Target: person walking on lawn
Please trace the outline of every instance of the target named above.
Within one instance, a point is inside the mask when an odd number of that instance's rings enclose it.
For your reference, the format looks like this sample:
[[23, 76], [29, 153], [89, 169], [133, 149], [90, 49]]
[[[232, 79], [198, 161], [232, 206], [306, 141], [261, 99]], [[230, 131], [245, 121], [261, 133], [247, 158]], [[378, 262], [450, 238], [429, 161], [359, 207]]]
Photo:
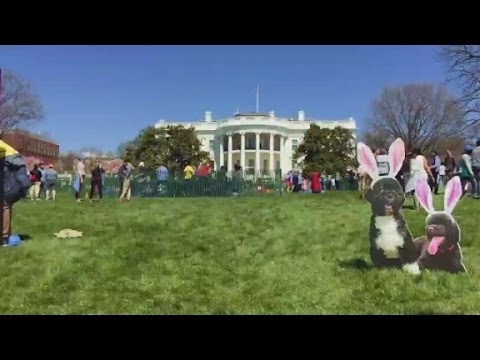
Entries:
[[83, 158], [79, 158], [78, 161], [76, 169], [76, 176], [75, 185], [75, 198], [77, 202], [81, 202], [81, 193], [84, 185], [86, 173], [85, 172], [85, 162], [84, 164], [85, 159]]
[[91, 204], [93, 202], [93, 198], [95, 194], [95, 193], [96, 188], [99, 196], [100, 203], [102, 201], [103, 197], [103, 175], [105, 171], [102, 166], [100, 162], [97, 160], [93, 163], [93, 167], [91, 169], [91, 187], [89, 196]]
[[40, 194], [40, 188], [42, 175], [39, 168], [38, 164], [35, 164], [33, 169], [30, 172], [31, 187], [30, 188], [30, 200], [40, 200], [39, 196]]
[[450, 179], [456, 175], [457, 171], [456, 172], [457, 167], [455, 158], [452, 155], [451, 151], [447, 149], [447, 156], [444, 161], [446, 170], [445, 173], [445, 183], [447, 183]]
[[44, 172], [45, 176], [46, 199], [47, 200], [51, 200], [55, 201], [56, 199], [56, 184], [58, 176], [58, 174], [54, 169], [52, 164], [51, 163]]
[[122, 174], [123, 179], [122, 192], [120, 196], [119, 201], [123, 201], [126, 198], [129, 202], [131, 198], [131, 180], [133, 176], [134, 167], [133, 166], [130, 162], [125, 161], [123, 167], [121, 168]]
[[473, 194], [473, 198], [480, 199], [480, 138], [476, 143], [476, 147], [473, 149], [471, 157], [472, 163], [472, 168], [474, 175], [476, 186], [475, 193]]
[[47, 199], [46, 190], [46, 170], [43, 163], [40, 163], [39, 166], [39, 170], [41, 173], [41, 179], [39, 195], [39, 199]]

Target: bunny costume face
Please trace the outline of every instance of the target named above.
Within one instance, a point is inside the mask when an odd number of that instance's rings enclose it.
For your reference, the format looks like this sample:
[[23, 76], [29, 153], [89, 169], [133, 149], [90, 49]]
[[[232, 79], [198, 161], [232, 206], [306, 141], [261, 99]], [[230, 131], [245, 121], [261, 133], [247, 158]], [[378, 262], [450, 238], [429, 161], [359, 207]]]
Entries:
[[467, 272], [462, 261], [463, 257], [459, 243], [460, 243], [461, 234], [459, 226], [451, 214], [453, 210], [462, 196], [462, 188], [460, 178], [457, 176], [450, 180], [447, 184], [444, 197], [444, 211], [436, 211], [433, 206], [431, 189], [425, 180], [418, 180], [415, 190], [415, 194], [420, 204], [428, 213], [426, 221], [426, 236], [419, 238], [415, 240], [417, 247], [421, 247], [422, 251], [419, 261], [423, 268], [438, 269], [453, 272]]
[[372, 181], [369, 189], [365, 194], [365, 199], [371, 204], [373, 213], [378, 216], [391, 215], [400, 211], [405, 200], [405, 196], [402, 187], [395, 177], [402, 167], [405, 156], [405, 147], [402, 139], [397, 139], [391, 145], [389, 149], [388, 160], [389, 171], [387, 175], [381, 177], [379, 173], [376, 158], [369, 147], [362, 143], [357, 144], [357, 156], [358, 160], [365, 172], [371, 177]]

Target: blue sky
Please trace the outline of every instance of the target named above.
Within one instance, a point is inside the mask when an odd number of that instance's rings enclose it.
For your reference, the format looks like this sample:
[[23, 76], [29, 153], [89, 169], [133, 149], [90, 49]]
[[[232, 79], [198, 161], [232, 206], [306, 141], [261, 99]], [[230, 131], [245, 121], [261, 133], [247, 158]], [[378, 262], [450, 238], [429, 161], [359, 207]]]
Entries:
[[214, 118], [229, 116], [238, 108], [242, 111], [255, 111], [255, 85], [260, 85], [260, 112], [274, 110], [278, 116], [294, 117], [301, 108], [305, 111], [307, 117], [322, 119], [341, 119], [354, 116], [360, 129], [369, 112], [370, 103], [384, 85], [395, 85], [413, 82], [440, 82], [444, 80], [444, 66], [438, 60], [435, 46], [167, 46], [98, 46], [0, 46], [0, 67], [18, 72], [32, 82], [45, 108], [45, 120], [35, 126], [35, 130], [48, 132], [61, 146], [61, 151], [74, 150], [92, 146], [106, 151], [115, 150], [121, 142], [134, 138], [141, 129], [161, 119], [173, 121], [193, 121], [203, 119], [205, 111], [211, 110]]

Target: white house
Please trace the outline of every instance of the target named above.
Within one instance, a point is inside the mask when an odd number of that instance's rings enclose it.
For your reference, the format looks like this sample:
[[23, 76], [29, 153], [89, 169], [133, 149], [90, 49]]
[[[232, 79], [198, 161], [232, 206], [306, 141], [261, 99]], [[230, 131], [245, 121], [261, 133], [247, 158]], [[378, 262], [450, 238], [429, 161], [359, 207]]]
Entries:
[[354, 137], [356, 137], [356, 123], [352, 117], [344, 120], [322, 120], [306, 119], [304, 111], [299, 111], [297, 119], [277, 117], [272, 110], [269, 114], [257, 113], [238, 113], [229, 118], [214, 120], [211, 112], [207, 111], [203, 120], [189, 123], [183, 122], [172, 123], [161, 120], [155, 124], [156, 128], [165, 127], [171, 125], [182, 125], [186, 127], [193, 126], [202, 146], [202, 150], [209, 152], [214, 162], [214, 166], [217, 170], [224, 165], [228, 171], [232, 171], [235, 165], [239, 165], [247, 172], [255, 172], [255, 174], [268, 173], [281, 169], [283, 174], [294, 168], [293, 155], [301, 142], [305, 133], [313, 122], [323, 128], [332, 128], [340, 126], [351, 130]]

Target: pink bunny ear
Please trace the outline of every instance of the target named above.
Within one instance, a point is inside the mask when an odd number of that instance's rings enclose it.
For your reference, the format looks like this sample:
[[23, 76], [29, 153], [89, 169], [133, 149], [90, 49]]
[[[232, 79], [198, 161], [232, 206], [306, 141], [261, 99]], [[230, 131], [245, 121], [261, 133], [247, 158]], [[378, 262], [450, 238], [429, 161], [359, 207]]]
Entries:
[[398, 137], [391, 145], [389, 149], [390, 165], [390, 176], [396, 176], [401, 169], [403, 165], [405, 158], [405, 146], [403, 140]]
[[432, 197], [431, 190], [426, 180], [422, 179], [418, 179], [416, 183], [415, 191], [415, 195], [421, 205], [427, 212], [432, 213], [434, 212], [434, 210], [432, 202]]
[[378, 178], [378, 171], [376, 159], [371, 150], [368, 146], [363, 143], [357, 143], [357, 159], [360, 164], [373, 180], [374, 179]]
[[451, 213], [459, 200], [462, 196], [462, 188], [460, 178], [457, 176], [455, 176], [447, 183], [445, 191], [444, 200], [444, 213]]

